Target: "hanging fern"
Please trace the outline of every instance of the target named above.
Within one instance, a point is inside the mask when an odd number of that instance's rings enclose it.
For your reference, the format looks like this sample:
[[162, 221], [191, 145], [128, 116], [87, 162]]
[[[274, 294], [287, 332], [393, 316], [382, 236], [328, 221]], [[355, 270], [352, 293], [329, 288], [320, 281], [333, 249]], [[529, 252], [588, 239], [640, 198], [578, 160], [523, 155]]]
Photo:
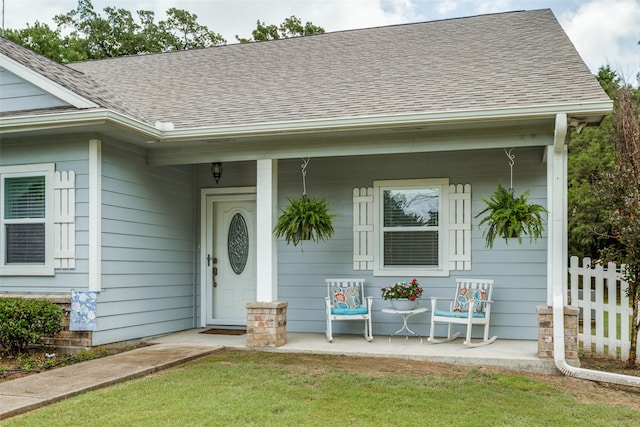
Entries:
[[330, 207], [329, 203], [324, 199], [310, 198], [304, 194], [301, 198], [289, 198], [289, 204], [283, 211], [274, 230], [276, 237], [284, 237], [287, 243], [296, 246], [303, 240], [312, 240], [316, 242], [330, 238], [334, 234], [334, 229], [332, 225], [332, 220], [335, 215], [329, 213]]
[[527, 200], [529, 195], [528, 191], [516, 198], [512, 189], [507, 190], [500, 185], [489, 200], [482, 199], [488, 206], [476, 215], [478, 217], [487, 214], [478, 225], [488, 224], [488, 228], [483, 235], [486, 239], [487, 247], [492, 248], [494, 240], [498, 237], [504, 238], [508, 245], [508, 238], [517, 238], [521, 245], [523, 235], [528, 235], [531, 243], [542, 236], [543, 228], [542, 215], [548, 211], [542, 206], [537, 204], [529, 204]]

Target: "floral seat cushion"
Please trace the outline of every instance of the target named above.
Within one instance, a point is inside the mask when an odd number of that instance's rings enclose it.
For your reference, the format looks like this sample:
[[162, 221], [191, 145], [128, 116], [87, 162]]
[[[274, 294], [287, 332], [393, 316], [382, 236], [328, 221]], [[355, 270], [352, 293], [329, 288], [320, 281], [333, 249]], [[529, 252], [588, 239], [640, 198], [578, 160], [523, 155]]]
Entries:
[[[467, 318], [468, 316], [468, 312], [456, 311], [452, 311], [436, 310], [435, 313], [436, 316], [454, 317], [459, 318]], [[484, 318], [486, 314], [482, 313], [473, 312], [472, 315], [473, 318]]]
[[465, 313], [469, 311], [470, 303], [475, 301], [474, 308], [474, 313], [482, 313], [484, 310], [485, 302], [487, 298], [486, 290], [461, 287], [458, 292], [455, 299], [453, 311]]
[[333, 306], [331, 310], [331, 314], [340, 314], [344, 315], [355, 314], [367, 314], [368, 310], [366, 306], [362, 306], [360, 286], [356, 285], [350, 286], [344, 286], [336, 285], [331, 287], [331, 292], [333, 296]]

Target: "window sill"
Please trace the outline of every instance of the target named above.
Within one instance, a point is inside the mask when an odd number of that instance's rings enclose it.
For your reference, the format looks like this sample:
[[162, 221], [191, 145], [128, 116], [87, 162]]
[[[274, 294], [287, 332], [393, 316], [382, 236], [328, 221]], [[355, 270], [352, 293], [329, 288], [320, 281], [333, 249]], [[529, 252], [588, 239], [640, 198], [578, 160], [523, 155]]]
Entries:
[[42, 266], [28, 266], [24, 265], [22, 266], [7, 266], [0, 268], [0, 276], [55, 276], [54, 267]]
[[385, 269], [375, 268], [373, 272], [373, 276], [379, 276], [383, 277], [388, 276], [405, 276], [428, 277], [449, 277], [449, 270], [439, 269], [424, 269], [407, 267], [405, 268], [387, 268]]

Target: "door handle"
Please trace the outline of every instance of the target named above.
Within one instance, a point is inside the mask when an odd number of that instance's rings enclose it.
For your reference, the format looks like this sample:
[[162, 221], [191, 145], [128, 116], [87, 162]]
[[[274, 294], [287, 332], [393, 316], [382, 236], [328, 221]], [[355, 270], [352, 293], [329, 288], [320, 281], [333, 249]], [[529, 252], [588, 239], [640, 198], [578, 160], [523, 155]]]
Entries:
[[217, 283], [216, 278], [218, 272], [217, 267], [213, 267], [212, 270], [213, 288], [217, 287]]

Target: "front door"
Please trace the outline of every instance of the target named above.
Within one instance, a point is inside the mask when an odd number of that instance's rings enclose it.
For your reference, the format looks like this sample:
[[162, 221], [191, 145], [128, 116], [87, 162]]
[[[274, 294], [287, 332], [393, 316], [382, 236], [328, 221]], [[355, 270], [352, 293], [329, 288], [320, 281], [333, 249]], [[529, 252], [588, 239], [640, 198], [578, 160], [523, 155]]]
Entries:
[[207, 307], [207, 323], [214, 325], [246, 325], [246, 302], [256, 301], [256, 263], [255, 196], [247, 195], [208, 195], [206, 214], [207, 216], [206, 245], [204, 253], [206, 266], [206, 279], [205, 296]]

